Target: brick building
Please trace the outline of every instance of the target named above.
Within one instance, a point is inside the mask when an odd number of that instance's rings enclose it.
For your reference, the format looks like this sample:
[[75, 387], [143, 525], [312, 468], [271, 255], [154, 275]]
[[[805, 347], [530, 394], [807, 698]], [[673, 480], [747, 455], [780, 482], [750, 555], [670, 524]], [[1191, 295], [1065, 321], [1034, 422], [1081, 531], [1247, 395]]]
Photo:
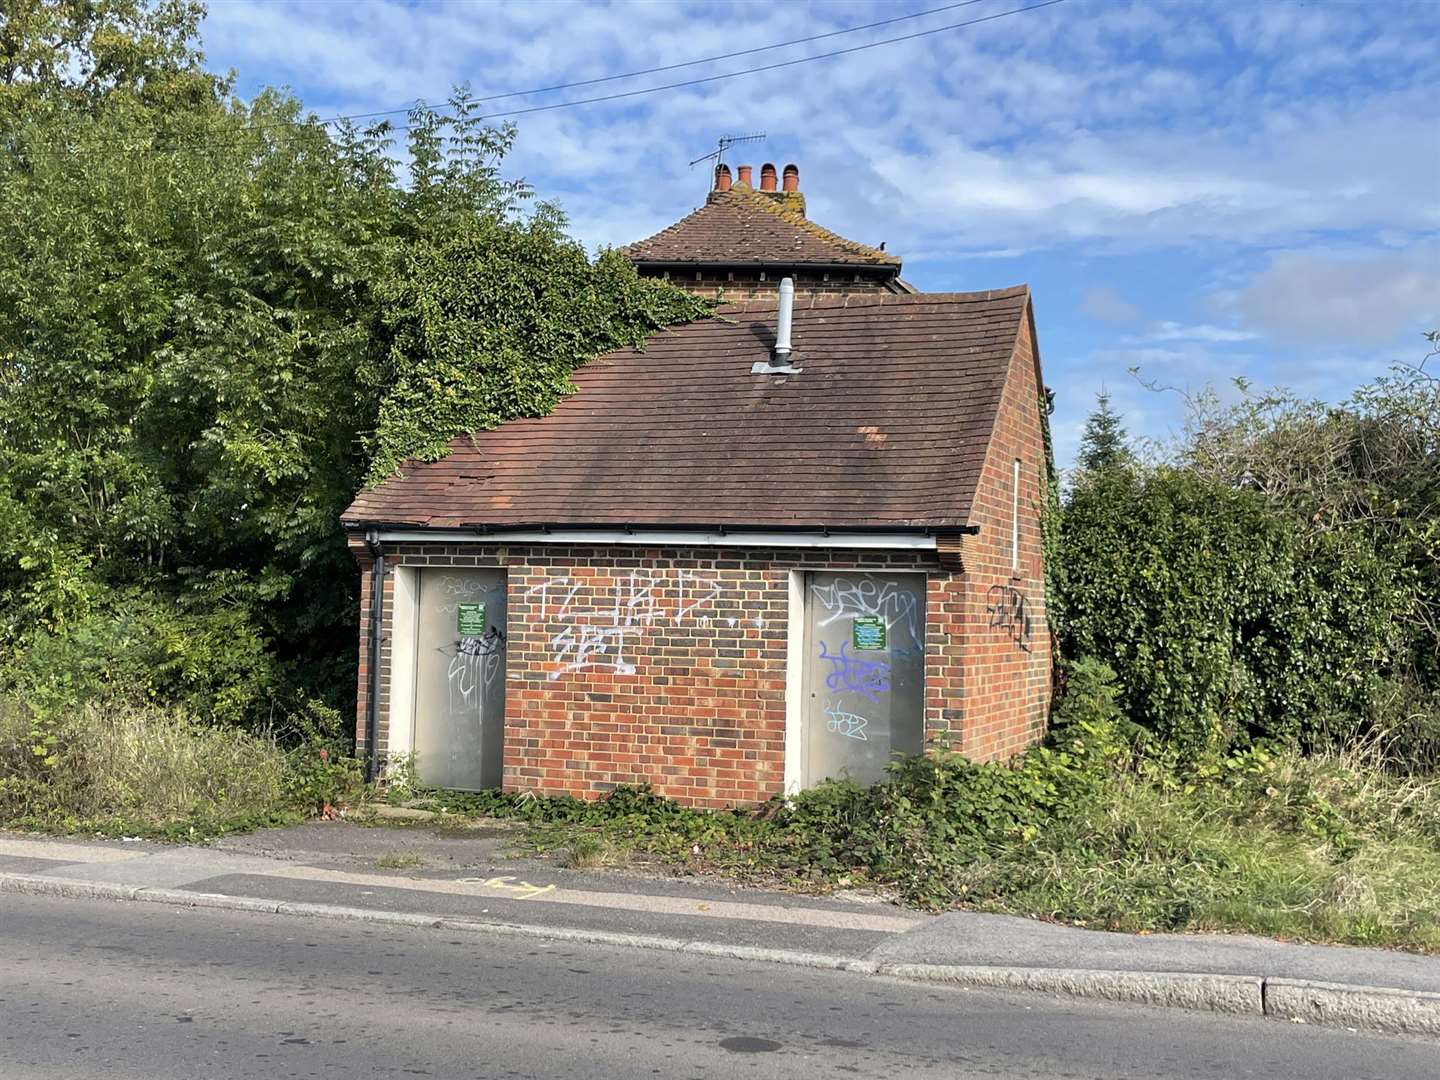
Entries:
[[620, 249], [644, 275], [662, 277], [696, 294], [733, 302], [775, 295], [780, 279], [790, 277], [800, 298], [874, 293], [912, 294], [917, 291], [899, 276], [902, 263], [896, 255], [842, 237], [808, 220], [796, 165], [786, 165], [778, 191], [776, 167], [763, 164], [759, 189], [752, 187], [752, 166], [738, 166], [739, 181], [732, 183], [729, 166], [720, 164], [714, 173], [714, 184], [704, 206], [651, 237]]
[[[760, 293], [777, 271], [802, 278], [792, 303], [786, 290], [655, 335], [644, 351], [616, 350], [576, 371], [577, 390], [551, 414], [456, 439], [443, 461], [417, 464], [358, 496], [343, 518], [363, 574], [358, 744], [375, 761], [413, 753], [421, 779], [444, 786], [595, 795], [624, 783], [651, 783], [657, 792], [706, 808], [753, 802], [840, 775], [873, 782], [891, 756], [943, 740], [979, 760], [1005, 757], [1037, 740], [1047, 720], [1051, 681], [1040, 520], [1045, 500], [1042, 388], [1028, 289], [920, 295], [898, 281], [899, 261], [805, 225], [763, 186], [759, 194], [721, 180], [706, 207], [628, 252], [647, 271], [694, 284], [671, 241], [697, 232], [699, 287]], [[869, 254], [844, 282], [798, 257], [816, 237]], [[777, 255], [735, 245], [758, 222], [781, 238]], [[705, 246], [729, 233], [729, 247]]]

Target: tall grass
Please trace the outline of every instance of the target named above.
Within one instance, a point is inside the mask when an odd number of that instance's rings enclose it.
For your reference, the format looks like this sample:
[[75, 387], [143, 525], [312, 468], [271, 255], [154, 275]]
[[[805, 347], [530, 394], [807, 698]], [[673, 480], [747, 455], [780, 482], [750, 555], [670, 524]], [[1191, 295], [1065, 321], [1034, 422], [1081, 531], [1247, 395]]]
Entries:
[[39, 727], [25, 703], [14, 696], [0, 696], [0, 824], [108, 832], [216, 831], [286, 818], [293, 804], [290, 758], [272, 741], [243, 731], [199, 724], [178, 713], [147, 705], [88, 702], [57, 713]]
[[956, 872], [951, 884], [956, 905], [1033, 915], [1117, 930], [1250, 931], [1293, 940], [1330, 941], [1440, 951], [1440, 779], [1391, 776], [1348, 754], [1308, 758], [1286, 753], [1255, 769], [1194, 785], [1143, 774], [1116, 775], [1078, 816], [1056, 823], [1030, 843], [1000, 846]]

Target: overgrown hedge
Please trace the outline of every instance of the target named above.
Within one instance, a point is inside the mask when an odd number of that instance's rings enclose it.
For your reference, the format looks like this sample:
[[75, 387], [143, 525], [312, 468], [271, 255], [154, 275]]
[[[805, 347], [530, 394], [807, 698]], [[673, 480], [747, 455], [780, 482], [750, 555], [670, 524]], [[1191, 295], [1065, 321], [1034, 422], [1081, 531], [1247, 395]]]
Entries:
[[1311, 529], [1251, 490], [1210, 482], [1179, 469], [1122, 467], [1085, 478], [1071, 494], [1062, 517], [1057, 601], [1065, 612], [1064, 654], [1104, 658], [1120, 676], [1120, 702], [1126, 715], [1187, 753], [1211, 754], [1257, 738], [1309, 745], [1357, 736], [1398, 655], [1404, 653], [1404, 623], [1414, 604], [1410, 579], [1354, 531]]

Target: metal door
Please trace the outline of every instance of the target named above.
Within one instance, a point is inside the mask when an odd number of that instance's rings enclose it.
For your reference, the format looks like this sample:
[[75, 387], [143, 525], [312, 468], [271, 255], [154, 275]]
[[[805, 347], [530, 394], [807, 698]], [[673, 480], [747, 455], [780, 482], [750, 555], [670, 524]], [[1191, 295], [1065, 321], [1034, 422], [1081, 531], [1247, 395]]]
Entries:
[[814, 573], [806, 574], [801, 781], [806, 788], [829, 778], [847, 778], [867, 786], [883, 778], [885, 766], [895, 754], [915, 754], [923, 749], [925, 578], [923, 574]]
[[505, 666], [506, 590], [503, 570], [422, 569], [418, 574], [413, 745], [418, 779], [427, 784], [459, 790], [477, 790], [499, 786], [502, 778]]

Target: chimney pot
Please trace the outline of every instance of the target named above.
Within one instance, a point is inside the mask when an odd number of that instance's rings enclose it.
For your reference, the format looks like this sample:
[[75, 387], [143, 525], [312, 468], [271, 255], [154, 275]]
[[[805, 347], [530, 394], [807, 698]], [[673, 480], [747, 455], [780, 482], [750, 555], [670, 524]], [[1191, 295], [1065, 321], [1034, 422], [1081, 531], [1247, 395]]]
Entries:
[[715, 172], [715, 179], [714, 190], [721, 192], [729, 191], [732, 181], [730, 167], [724, 163], [717, 165]]
[[748, 165], [740, 165], [738, 168], [738, 182], [747, 186], [752, 186], [752, 166]]
[[798, 168], [794, 163], [785, 165], [783, 172], [782, 190], [785, 192], [794, 192], [798, 191], [798, 179], [799, 173]]
[[767, 192], [774, 192], [776, 189], [776, 182], [777, 176], [775, 166], [771, 163], [767, 163], [761, 166], [761, 190]]

